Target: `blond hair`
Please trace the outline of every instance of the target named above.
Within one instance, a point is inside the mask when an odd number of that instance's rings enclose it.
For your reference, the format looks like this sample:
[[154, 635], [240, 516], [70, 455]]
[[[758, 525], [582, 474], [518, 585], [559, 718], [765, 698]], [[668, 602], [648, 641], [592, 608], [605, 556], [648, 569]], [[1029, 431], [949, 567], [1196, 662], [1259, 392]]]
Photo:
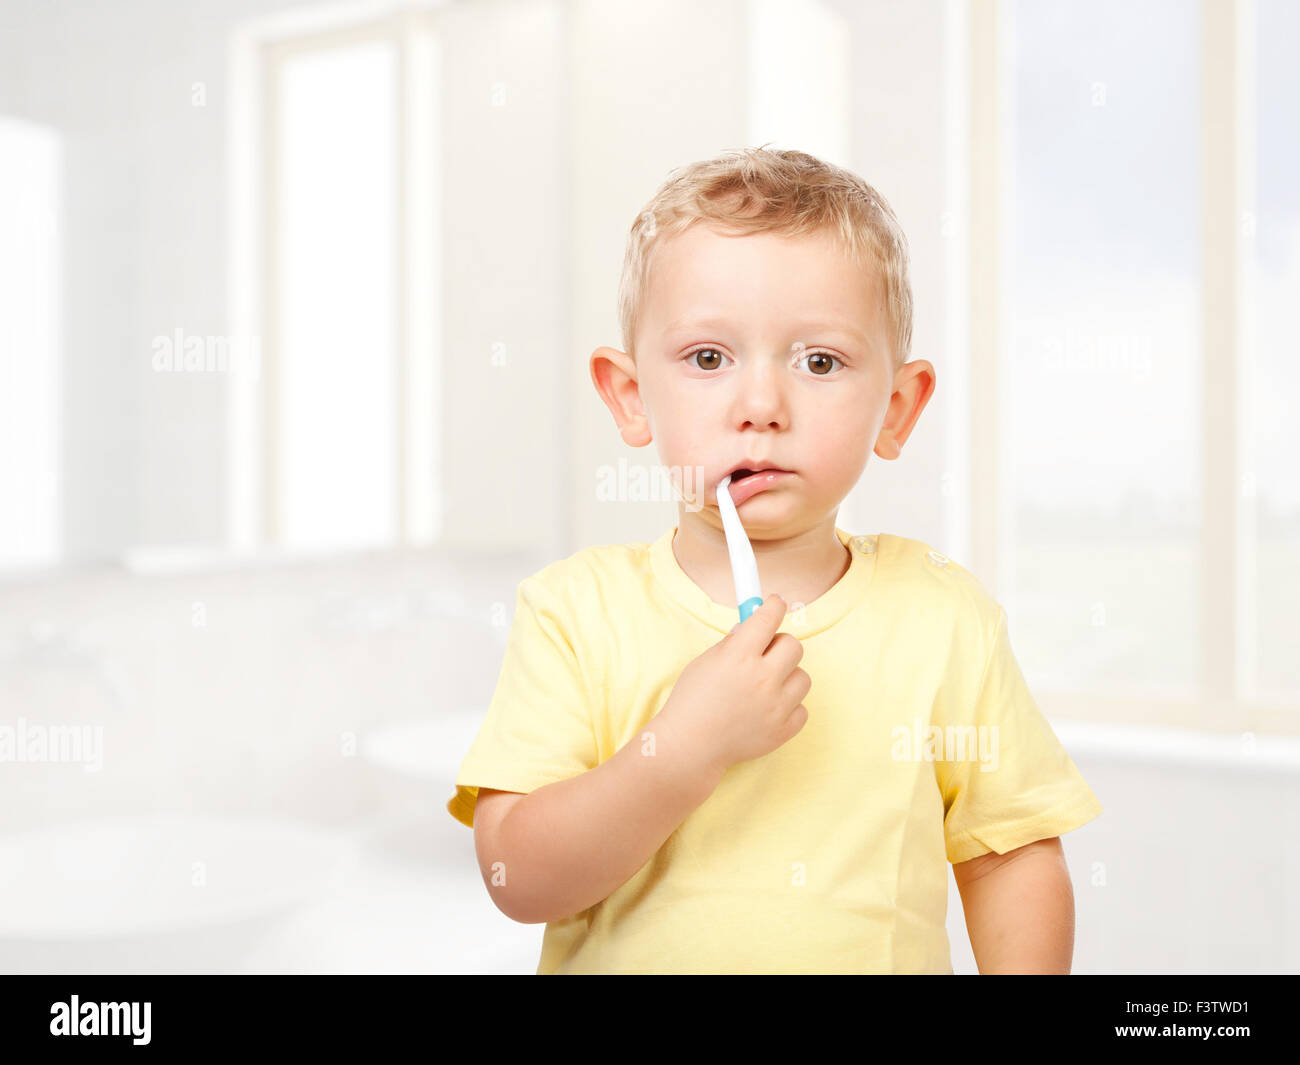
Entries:
[[852, 172], [797, 150], [768, 149], [765, 145], [726, 153], [674, 169], [637, 218], [630, 229], [618, 295], [620, 324], [624, 349], [635, 358], [634, 343], [655, 249], [667, 239], [699, 221], [739, 235], [768, 231], [794, 236], [827, 230], [833, 233], [854, 263], [875, 266], [883, 287], [883, 305], [894, 368], [904, 364], [911, 349], [912, 297], [908, 274], [908, 246], [904, 232], [889, 204], [879, 192]]

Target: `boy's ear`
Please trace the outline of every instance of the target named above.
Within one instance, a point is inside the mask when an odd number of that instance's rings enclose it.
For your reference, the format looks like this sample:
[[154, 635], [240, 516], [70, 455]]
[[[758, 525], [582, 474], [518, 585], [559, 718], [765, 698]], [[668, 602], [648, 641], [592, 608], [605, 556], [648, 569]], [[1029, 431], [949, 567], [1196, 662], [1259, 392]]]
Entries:
[[902, 448], [934, 391], [936, 383], [934, 369], [927, 360], [914, 360], [906, 363], [897, 370], [893, 384], [894, 390], [874, 450], [883, 459], [893, 460], [900, 456]]
[[595, 388], [613, 416], [624, 442], [633, 447], [644, 447], [653, 440], [649, 417], [639, 392], [635, 362], [627, 353], [604, 345], [594, 350], [590, 360], [590, 375]]

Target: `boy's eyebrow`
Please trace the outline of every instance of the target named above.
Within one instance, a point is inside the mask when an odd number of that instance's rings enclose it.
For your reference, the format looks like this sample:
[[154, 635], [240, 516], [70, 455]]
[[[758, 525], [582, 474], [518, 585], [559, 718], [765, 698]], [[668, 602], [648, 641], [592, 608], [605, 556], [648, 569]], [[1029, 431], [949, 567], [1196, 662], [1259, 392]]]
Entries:
[[[666, 338], [674, 338], [679, 335], [713, 328], [729, 328], [732, 324], [727, 318], [705, 317], [697, 319], [681, 319], [671, 324], [665, 331]], [[867, 339], [861, 331], [846, 324], [832, 321], [814, 321], [802, 323], [798, 333], [817, 334], [835, 333], [849, 337], [865, 345]]]

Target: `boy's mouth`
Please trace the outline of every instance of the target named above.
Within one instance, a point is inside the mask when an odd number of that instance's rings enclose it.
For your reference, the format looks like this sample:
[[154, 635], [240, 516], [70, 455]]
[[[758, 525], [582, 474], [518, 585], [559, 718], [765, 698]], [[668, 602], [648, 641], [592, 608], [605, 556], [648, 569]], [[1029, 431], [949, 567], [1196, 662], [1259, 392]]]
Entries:
[[742, 465], [734, 467], [730, 472], [732, 486], [745, 478], [758, 473], [767, 473], [774, 472], [778, 473], [791, 472], [781, 467], [769, 464], [764, 464], [751, 467]]
[[730, 480], [726, 490], [737, 507], [748, 499], [790, 476], [792, 472], [779, 467], [767, 466], [756, 469], [744, 466], [738, 466], [731, 471]]

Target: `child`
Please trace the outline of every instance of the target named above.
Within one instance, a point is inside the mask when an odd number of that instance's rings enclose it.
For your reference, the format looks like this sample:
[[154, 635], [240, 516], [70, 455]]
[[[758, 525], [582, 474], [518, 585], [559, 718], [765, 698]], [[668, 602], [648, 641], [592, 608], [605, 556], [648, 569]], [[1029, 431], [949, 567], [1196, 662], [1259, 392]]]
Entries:
[[[480, 870], [496, 906], [518, 922], [546, 922], [539, 973], [952, 973], [945, 922], [951, 861], [981, 972], [1069, 972], [1073, 946], [1073, 896], [1058, 837], [1098, 816], [1103, 809], [1036, 706], [1012, 652], [1005, 612], [970, 572], [919, 541], [886, 533], [853, 536], [836, 526], [837, 506], [859, 479], [870, 453], [896, 460], [935, 387], [931, 364], [908, 360], [912, 322], [906, 239], [888, 203], [858, 176], [801, 152], [755, 148], [675, 170], [632, 226], [619, 296], [624, 351], [600, 346], [591, 357], [591, 378], [629, 446], [655, 444], [665, 467], [701, 473], [678, 505], [678, 523], [653, 542], [587, 547], [521, 581], [499, 684], [446, 807], [474, 832]], [[737, 467], [761, 472], [732, 480], [731, 492], [757, 558], [766, 601], [740, 625], [716, 488]]]

